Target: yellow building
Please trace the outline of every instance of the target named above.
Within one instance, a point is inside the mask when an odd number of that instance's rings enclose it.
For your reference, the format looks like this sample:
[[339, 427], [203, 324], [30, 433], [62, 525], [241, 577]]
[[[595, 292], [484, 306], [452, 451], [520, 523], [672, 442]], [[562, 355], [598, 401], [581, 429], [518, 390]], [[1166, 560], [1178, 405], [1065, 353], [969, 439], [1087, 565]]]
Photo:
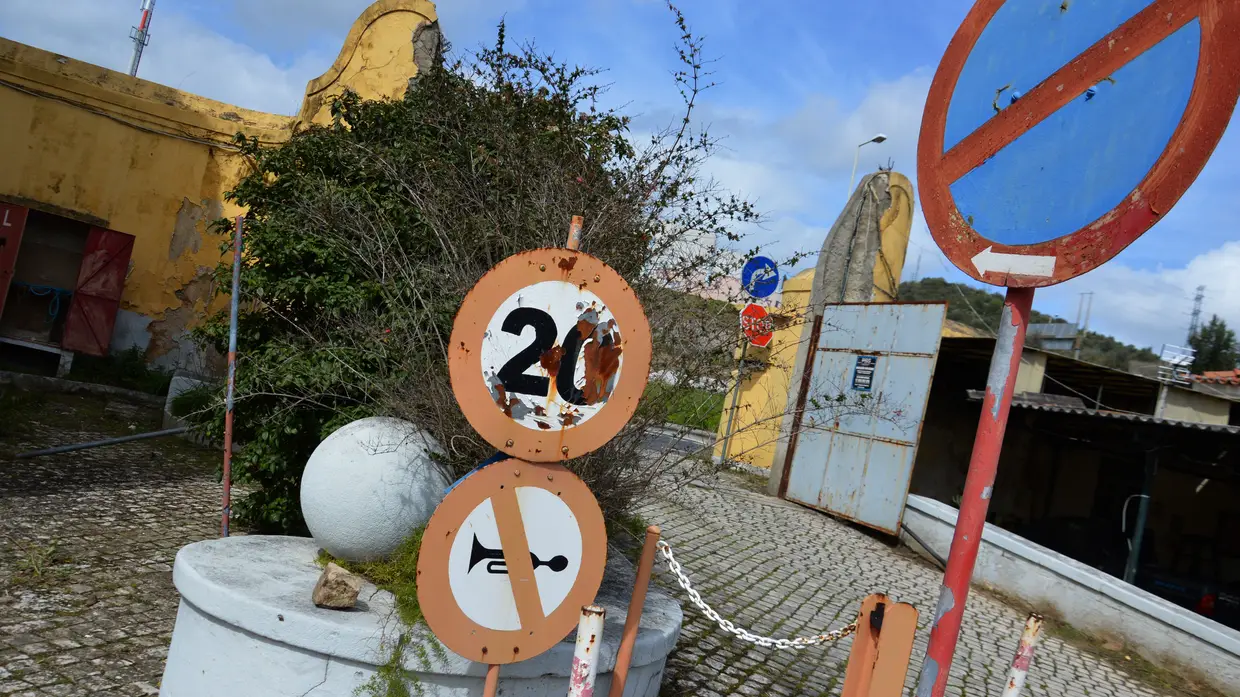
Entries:
[[204, 371], [215, 367], [187, 341], [187, 329], [219, 303], [212, 280], [222, 238], [207, 230], [212, 220], [241, 213], [223, 197], [248, 170], [231, 141], [238, 132], [267, 144], [282, 143], [304, 124], [329, 122], [329, 99], [349, 88], [367, 99], [402, 96], [413, 76], [435, 58], [441, 44], [435, 8], [428, 0], [380, 0], [365, 10], [352, 27], [333, 66], [308, 84], [298, 118], [244, 109], [0, 38], [0, 205], [0, 344], [60, 353], [62, 371], [74, 351], [99, 354], [138, 346], [153, 364]]
[[[808, 325], [800, 320], [808, 308], [816, 270], [808, 269], [784, 281], [780, 307], [774, 311], [775, 329], [772, 340], [766, 349], [747, 349], [746, 359], [761, 363], [761, 367], [742, 382], [735, 412], [729, 424], [729, 417], [734, 396], [730, 391], [725, 400], [714, 455], [723, 459], [725, 440], [730, 428], [731, 437], [726, 438], [727, 458], [769, 469], [775, 456], [782, 421], [787, 408], [790, 381], [794, 372], [798, 349]], [[880, 221], [880, 248], [873, 270], [872, 302], [891, 302], [896, 298], [906, 254], [913, 216], [914, 194], [911, 182], [903, 175], [892, 171], [888, 176], [891, 205]], [[977, 331], [950, 320], [944, 327], [944, 336], [978, 336]]]

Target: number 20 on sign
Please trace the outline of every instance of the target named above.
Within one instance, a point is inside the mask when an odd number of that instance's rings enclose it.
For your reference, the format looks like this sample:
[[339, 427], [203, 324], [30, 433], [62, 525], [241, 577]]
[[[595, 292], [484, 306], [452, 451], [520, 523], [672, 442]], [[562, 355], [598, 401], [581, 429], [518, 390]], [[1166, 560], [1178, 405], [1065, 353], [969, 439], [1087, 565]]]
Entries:
[[580, 456], [600, 447], [617, 434], [634, 412], [647, 380], [652, 350], [649, 324], [634, 292], [616, 272], [593, 256], [571, 249], [543, 249], [520, 253], [503, 261], [486, 274], [466, 297], [455, 320], [449, 348], [449, 368], [453, 389], [468, 420], [486, 441], [509, 455], [533, 462], [554, 462]]

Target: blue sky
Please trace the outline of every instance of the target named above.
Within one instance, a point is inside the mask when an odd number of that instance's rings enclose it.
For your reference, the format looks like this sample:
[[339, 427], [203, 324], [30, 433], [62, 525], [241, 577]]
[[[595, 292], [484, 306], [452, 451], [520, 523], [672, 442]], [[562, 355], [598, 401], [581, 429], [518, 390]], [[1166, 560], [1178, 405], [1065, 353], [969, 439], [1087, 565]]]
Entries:
[[[719, 85], [705, 95], [699, 116], [725, 144], [708, 169], [727, 186], [756, 199], [769, 221], [749, 239], [777, 256], [817, 249], [847, 197], [849, 176], [857, 144], [882, 131], [890, 139], [861, 149], [861, 173], [892, 160], [897, 170], [916, 180], [916, 143], [926, 92], [942, 52], [971, 4], [970, 0], [912, 0], [748, 2], [733, 0], [687, 0], [680, 4], [696, 33], [704, 35]], [[1240, 231], [1228, 207], [1240, 174], [1240, 137], [1232, 127], [1200, 179], [1168, 217], [1111, 262], [1083, 277], [1036, 292], [1035, 308], [1074, 319], [1079, 293], [1095, 291], [1091, 328], [1143, 346], [1183, 342], [1195, 286], [1206, 284], [1206, 314], [1218, 313], [1240, 328]], [[140, 77], [251, 108], [289, 114], [297, 112], [305, 84], [330, 66], [352, 21], [369, 3], [365, 0], [159, 0]], [[611, 103], [636, 117], [637, 129], [664, 123], [674, 114], [679, 100], [668, 72], [675, 67], [675, 28], [663, 3], [657, 0], [443, 0], [438, 7], [443, 30], [457, 52], [494, 41], [496, 22], [506, 17], [510, 39], [530, 40], [567, 61], [607, 69]], [[0, 4], [0, 35], [115, 69], [127, 70], [131, 48], [127, 33], [138, 17], [137, 0], [6, 0]], [[919, 214], [904, 274], [968, 280], [940, 255]]]

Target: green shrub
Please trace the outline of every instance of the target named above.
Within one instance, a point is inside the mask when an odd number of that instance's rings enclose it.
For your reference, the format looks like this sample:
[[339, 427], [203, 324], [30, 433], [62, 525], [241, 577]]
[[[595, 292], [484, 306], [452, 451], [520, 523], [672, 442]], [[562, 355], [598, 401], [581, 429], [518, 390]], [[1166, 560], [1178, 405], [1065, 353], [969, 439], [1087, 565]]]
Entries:
[[220, 404], [217, 400], [219, 393], [218, 388], [204, 385], [184, 391], [171, 400], [171, 413], [174, 417], [183, 418], [196, 416]]
[[[332, 104], [333, 123], [308, 127], [277, 148], [238, 140], [253, 169], [228, 196], [247, 209], [239, 339], [236, 437], [245, 447], [234, 459], [234, 472], [254, 491], [237, 504], [237, 512], [255, 531], [304, 531], [297, 501], [303, 465], [321, 439], [348, 421], [377, 413], [406, 419], [429, 431], [444, 447], [443, 464], [459, 475], [495, 453], [471, 429], [456, 404], [447, 375], [446, 345], [461, 299], [488, 269], [519, 251], [564, 245], [570, 215], [585, 216], [582, 250], [600, 258], [624, 276], [645, 307], [654, 336], [653, 370], [676, 375], [691, 385], [703, 378], [727, 380], [738, 336], [734, 307], [690, 294], [724, 275], [736, 274], [733, 251], [696, 243], [685, 231], [727, 242], [741, 239], [737, 229], [759, 219], [751, 205], [699, 173], [716, 143], [692, 124], [694, 104], [707, 83], [700, 44], [673, 7], [681, 42], [675, 79], [686, 99], [684, 115], [644, 143], [632, 139], [629, 116], [597, 105], [602, 91], [593, 71], [560, 64], [530, 48], [509, 51], [501, 23], [496, 46], [420, 74], [400, 101], [362, 101], [349, 92]], [[696, 412], [681, 393], [649, 394], [627, 429], [603, 448], [568, 464], [591, 486], [608, 517], [623, 514], [657, 477], [676, 468], [682, 454], [651, 455], [643, 446], [647, 429]], [[220, 313], [198, 329], [197, 338], [223, 352], [228, 338], [228, 315]], [[222, 433], [221, 409], [194, 419], [209, 437]], [[229, 289], [230, 264], [218, 267], [219, 288]], [[232, 223], [219, 220], [217, 230], [231, 239]]]
[[673, 386], [658, 382], [652, 381], [647, 389], [646, 395], [651, 398], [665, 400], [668, 406], [667, 423], [717, 433], [726, 397], [721, 393], [681, 385]]

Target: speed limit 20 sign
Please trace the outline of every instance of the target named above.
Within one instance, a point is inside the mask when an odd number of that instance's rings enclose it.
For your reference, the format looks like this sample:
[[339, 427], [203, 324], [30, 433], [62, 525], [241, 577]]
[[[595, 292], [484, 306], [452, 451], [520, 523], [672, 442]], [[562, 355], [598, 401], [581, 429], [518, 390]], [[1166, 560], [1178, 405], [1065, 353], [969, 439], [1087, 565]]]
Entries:
[[467, 419], [479, 434], [496, 448], [512, 456], [535, 462], [553, 462], [587, 454], [615, 436], [634, 413], [647, 380], [652, 350], [650, 328], [638, 299], [623, 278], [599, 259], [573, 249], [541, 249], [514, 255], [487, 272], [465, 298], [454, 324], [449, 351], [449, 369], [453, 390]]

